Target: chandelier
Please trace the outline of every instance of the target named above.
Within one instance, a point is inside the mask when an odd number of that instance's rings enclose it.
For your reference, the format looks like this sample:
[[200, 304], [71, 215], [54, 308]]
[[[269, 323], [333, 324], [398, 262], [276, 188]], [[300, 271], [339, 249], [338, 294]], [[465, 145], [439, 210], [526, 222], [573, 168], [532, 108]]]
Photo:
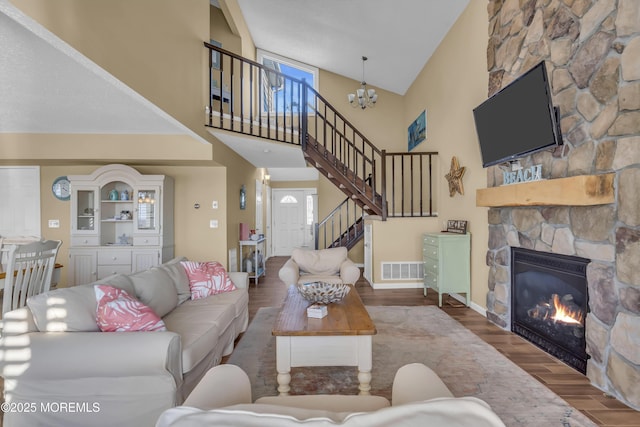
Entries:
[[348, 94], [348, 100], [352, 107], [359, 107], [362, 109], [369, 107], [373, 108], [377, 100], [377, 95], [374, 89], [367, 89], [366, 84], [364, 77], [364, 70], [365, 62], [368, 58], [364, 55], [362, 58], [362, 76], [361, 87], [355, 91], [357, 92]]

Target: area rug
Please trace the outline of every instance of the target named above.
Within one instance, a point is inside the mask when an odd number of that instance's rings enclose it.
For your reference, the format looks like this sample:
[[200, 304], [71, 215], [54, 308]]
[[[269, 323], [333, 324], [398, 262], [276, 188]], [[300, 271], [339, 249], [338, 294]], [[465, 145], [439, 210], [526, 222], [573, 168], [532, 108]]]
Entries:
[[[408, 307], [389, 307], [369, 306], [368, 310], [379, 332], [373, 338], [372, 394], [384, 396], [391, 400], [391, 393], [393, 378], [398, 368], [405, 364], [415, 362], [425, 363], [439, 375], [455, 396], [475, 396], [487, 402], [507, 426], [535, 426], [590, 427], [596, 425], [584, 415], [444, 312], [434, 306]], [[278, 308], [260, 308], [228, 362], [240, 366], [248, 375], [251, 381], [253, 399], [277, 394], [275, 359], [275, 339], [271, 334]], [[357, 368], [353, 367], [311, 367], [307, 368], [292, 368], [291, 394], [358, 394]]]

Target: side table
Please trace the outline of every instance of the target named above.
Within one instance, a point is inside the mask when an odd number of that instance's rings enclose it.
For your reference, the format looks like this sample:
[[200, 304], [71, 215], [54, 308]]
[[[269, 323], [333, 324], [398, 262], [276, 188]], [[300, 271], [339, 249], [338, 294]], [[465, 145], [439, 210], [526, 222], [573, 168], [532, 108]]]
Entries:
[[[266, 273], [266, 269], [264, 261], [264, 244], [266, 240], [264, 237], [257, 240], [239, 240], [239, 253], [241, 266], [240, 271], [246, 271], [246, 267], [242, 261], [244, 259], [244, 255], [243, 251], [244, 247], [252, 247], [254, 251], [253, 262], [253, 271], [248, 272], [249, 274], [249, 279], [253, 278], [257, 287], [258, 283], [258, 279]], [[259, 251], [262, 250], [263, 262], [259, 264]]]

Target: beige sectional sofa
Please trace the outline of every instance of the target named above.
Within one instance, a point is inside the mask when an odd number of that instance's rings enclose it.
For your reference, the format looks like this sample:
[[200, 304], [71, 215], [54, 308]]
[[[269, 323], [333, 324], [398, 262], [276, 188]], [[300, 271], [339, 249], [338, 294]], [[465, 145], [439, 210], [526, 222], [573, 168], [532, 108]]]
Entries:
[[344, 395], [318, 395], [262, 397], [252, 402], [250, 379], [239, 367], [232, 365], [222, 365], [212, 368], [201, 381], [181, 406], [165, 411], [158, 421], [156, 427], [206, 427], [223, 426], [246, 427], [348, 427], [385, 427], [389, 426], [418, 427], [504, 427], [504, 424], [486, 402], [473, 397], [455, 397], [437, 375], [424, 364], [413, 363], [401, 367], [396, 373], [392, 388], [392, 402], [380, 396]]
[[[248, 326], [248, 277], [246, 273], [228, 273], [238, 289], [196, 300], [191, 300], [188, 279], [177, 258], [165, 264], [131, 275], [116, 275], [91, 284], [55, 290], [31, 298], [26, 307], [7, 313], [2, 321], [2, 337], [0, 341], [0, 371], [4, 380], [4, 394], [8, 410], [4, 414], [4, 426], [153, 426], [162, 411], [181, 403], [205, 373], [233, 350], [234, 341]], [[123, 289], [153, 309], [164, 321], [167, 332], [100, 332], [95, 319], [97, 304], [93, 287], [97, 284], [107, 284]]]

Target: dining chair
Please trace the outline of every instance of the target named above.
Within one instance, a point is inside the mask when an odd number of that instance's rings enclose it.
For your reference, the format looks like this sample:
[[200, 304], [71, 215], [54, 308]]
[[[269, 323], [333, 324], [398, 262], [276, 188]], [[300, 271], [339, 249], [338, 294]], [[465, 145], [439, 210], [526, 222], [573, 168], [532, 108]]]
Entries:
[[3, 317], [6, 312], [25, 306], [28, 297], [48, 291], [50, 286], [57, 253], [62, 242], [57, 240], [44, 240], [21, 245], [8, 245], [7, 250], [7, 260], [2, 309]]

